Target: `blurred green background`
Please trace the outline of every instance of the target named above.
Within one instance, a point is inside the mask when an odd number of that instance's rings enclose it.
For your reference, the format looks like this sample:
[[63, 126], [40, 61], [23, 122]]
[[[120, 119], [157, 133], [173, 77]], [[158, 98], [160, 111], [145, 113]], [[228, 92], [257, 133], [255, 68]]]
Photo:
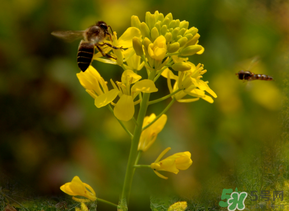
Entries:
[[[106, 108], [97, 109], [93, 104], [93, 100], [79, 83], [76, 74], [79, 70], [76, 61], [76, 55], [79, 42], [66, 43], [50, 35], [54, 30], [82, 30], [92, 25], [99, 20], [107, 22], [120, 36], [130, 24], [130, 17], [135, 14], [144, 22], [146, 10], [152, 13], [157, 10], [165, 15], [172, 12], [174, 19], [186, 20], [199, 29], [200, 43], [205, 49], [204, 54], [192, 56], [190, 60], [196, 64], [203, 63], [208, 71], [203, 77], [218, 96], [213, 105], [201, 100], [190, 104], [174, 104], [167, 114], [168, 120], [167, 124], [152, 147], [144, 154], [139, 163], [148, 164], [154, 161], [161, 151], [167, 147], [172, 147], [171, 154], [182, 151], [191, 151], [194, 164], [186, 171], [182, 171], [178, 175], [168, 174], [169, 180], [159, 179], [150, 169], [137, 169], [133, 184], [131, 202], [132, 210], [149, 209], [149, 195], [176, 194], [189, 202], [192, 210], [202, 209], [207, 206], [213, 209], [219, 209], [219, 203], [223, 188], [237, 189], [244, 191], [279, 190], [284, 190], [284, 200], [269, 203], [283, 204], [289, 199], [288, 184], [289, 174], [288, 155], [289, 106], [288, 82], [288, 60], [289, 2], [278, 0], [215, 0], [176, 1], [170, 0], [148, 1], [108, 0], [104, 1], [56, 0], [3, 0], [0, 9], [0, 135], [0, 186], [11, 197], [20, 201], [24, 201], [23, 190], [29, 191], [32, 197], [45, 196], [49, 198], [65, 195], [58, 188], [63, 184], [70, 181], [76, 175], [93, 187], [98, 196], [117, 203], [124, 177], [130, 142], [126, 134]], [[242, 69], [272, 76], [275, 81], [259, 81], [243, 82], [238, 80], [235, 74]], [[110, 77], [118, 81], [122, 69], [94, 61], [93, 65], [108, 82]], [[150, 107], [149, 112], [159, 113], [168, 102]], [[253, 66], [251, 60], [257, 56], [261, 59]], [[156, 85], [162, 90], [166, 90], [165, 82]], [[105, 205], [99, 204], [99, 210], [107, 209]], [[0, 207], [6, 206], [3, 197]], [[252, 204], [248, 198], [246, 205]], [[264, 203], [261, 199], [257, 203]]]

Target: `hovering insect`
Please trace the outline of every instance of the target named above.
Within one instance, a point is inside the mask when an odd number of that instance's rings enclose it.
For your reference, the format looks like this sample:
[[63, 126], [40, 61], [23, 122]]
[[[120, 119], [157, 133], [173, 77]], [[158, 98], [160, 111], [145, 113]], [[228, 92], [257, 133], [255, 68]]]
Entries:
[[256, 56], [250, 61], [248, 70], [244, 71], [245, 70], [242, 70], [235, 74], [237, 75], [239, 80], [245, 80], [249, 81], [254, 80], [261, 80], [270, 81], [274, 79], [270, 76], [263, 74], [256, 74], [250, 71], [249, 70], [258, 63], [260, 59], [259, 56]]
[[274, 79], [270, 76], [263, 74], [256, 74], [249, 71], [244, 71], [242, 70], [235, 74], [238, 76], [238, 79], [243, 80], [249, 80], [247, 81], [256, 80], [263, 80], [270, 81]]
[[107, 53], [104, 53], [102, 47], [106, 46], [110, 47], [114, 49], [124, 49], [121, 47], [116, 47], [112, 45], [109, 43], [104, 42], [104, 41], [108, 36], [111, 41], [112, 41], [112, 37], [109, 31], [109, 27], [112, 33], [112, 28], [103, 21], [98, 21], [96, 24], [82, 31], [55, 31], [51, 33], [54, 36], [64, 39], [68, 41], [73, 41], [77, 39], [83, 38], [85, 39], [81, 40], [78, 48], [77, 59], [78, 67], [84, 72], [85, 72], [92, 62], [93, 56], [95, 52], [95, 47], [96, 47], [98, 51], [102, 54], [102, 56], [114, 59], [117, 59]]

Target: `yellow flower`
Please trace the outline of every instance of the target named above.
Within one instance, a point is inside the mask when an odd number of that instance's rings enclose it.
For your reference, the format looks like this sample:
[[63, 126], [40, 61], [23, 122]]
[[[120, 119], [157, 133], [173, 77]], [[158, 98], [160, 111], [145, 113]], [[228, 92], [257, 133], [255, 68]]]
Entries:
[[94, 99], [95, 106], [98, 108], [105, 106], [113, 101], [117, 96], [119, 92], [117, 89], [108, 90], [107, 83], [100, 75], [94, 67], [90, 66], [89, 67], [85, 72], [83, 72], [77, 73], [77, 76], [81, 84], [86, 90]]
[[[164, 113], [160, 118], [147, 128], [143, 131], [142, 131], [138, 146], [138, 150], [146, 151], [154, 142], [156, 140], [158, 133], [160, 133], [164, 127], [164, 124], [165, 126], [167, 119], [167, 117]], [[156, 116], [154, 113], [149, 116], [147, 116], [144, 118], [143, 127], [144, 127], [153, 121], [156, 117]]]
[[148, 52], [151, 58], [152, 58], [158, 61], [162, 61], [164, 58], [166, 54], [167, 50], [166, 40], [164, 36], [160, 35], [162, 36], [157, 37], [157, 39], [153, 42], [155, 43], [150, 43], [148, 47]]
[[115, 103], [114, 111], [114, 115], [120, 120], [124, 121], [128, 121], [133, 117], [135, 110], [134, 106], [135, 106], [134, 98], [141, 92], [144, 93], [150, 93], [158, 91], [158, 90], [155, 86], [154, 82], [152, 80], [146, 79], [139, 81], [142, 78], [131, 70], [125, 70], [122, 75], [121, 80], [121, 82], [117, 82], [117, 86], [112, 80], [112, 83], [115, 88], [115, 89], [119, 89], [119, 94], [120, 98], [116, 104]]
[[185, 211], [187, 207], [187, 202], [185, 201], [178, 201], [180, 202], [176, 202], [169, 207], [168, 210], [169, 211]]
[[[75, 176], [72, 180], [71, 182], [66, 183], [60, 187], [61, 190], [67, 194], [73, 196], [72, 198], [76, 201], [81, 202], [95, 201], [97, 198], [95, 194], [95, 192], [92, 188], [92, 187], [87, 184], [82, 182], [78, 176]], [[88, 199], [78, 198], [74, 196], [79, 196], [87, 198]]]
[[[190, 69], [185, 71], [178, 71], [178, 76], [174, 75], [172, 71], [171, 71], [167, 68], [166, 70], [162, 72], [162, 76], [166, 77], [170, 93], [172, 93], [179, 89], [181, 89], [181, 91], [180, 91], [173, 96], [178, 102], [185, 103], [193, 102], [198, 100], [201, 98], [206, 101], [210, 103], [213, 103], [214, 101], [212, 97], [216, 98], [217, 96], [215, 92], [208, 86], [208, 82], [203, 82], [205, 81], [201, 80], [202, 76], [206, 71], [203, 67], [203, 65], [199, 64], [196, 67], [193, 63], [189, 62], [185, 63], [190, 66]], [[174, 86], [172, 86], [171, 81], [171, 79], [175, 80]], [[185, 98], [186, 96], [190, 96], [190, 98]], [[211, 96], [207, 95], [206, 92], [210, 94]]]
[[159, 173], [158, 171], [166, 171], [171, 172], [176, 174], [180, 171], [178, 170], [185, 170], [189, 168], [193, 162], [191, 159], [191, 154], [189, 151], [176, 153], [166, 158], [161, 161], [159, 161], [164, 155], [166, 153], [172, 148], [169, 147], [163, 151], [158, 157], [155, 162], [151, 164], [151, 167], [158, 176], [164, 179], [166, 179], [169, 177], [166, 177]]
[[76, 207], [75, 210], [76, 211], [89, 211], [88, 208], [85, 203], [81, 202], [81, 208]]

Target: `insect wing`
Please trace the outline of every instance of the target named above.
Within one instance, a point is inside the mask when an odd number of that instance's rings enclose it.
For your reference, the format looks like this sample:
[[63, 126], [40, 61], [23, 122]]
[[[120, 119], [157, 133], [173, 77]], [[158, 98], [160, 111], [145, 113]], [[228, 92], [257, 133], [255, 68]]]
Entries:
[[55, 32], [50, 33], [54, 36], [64, 40], [68, 42], [72, 42], [74, 41], [82, 38], [85, 31], [53, 31]]

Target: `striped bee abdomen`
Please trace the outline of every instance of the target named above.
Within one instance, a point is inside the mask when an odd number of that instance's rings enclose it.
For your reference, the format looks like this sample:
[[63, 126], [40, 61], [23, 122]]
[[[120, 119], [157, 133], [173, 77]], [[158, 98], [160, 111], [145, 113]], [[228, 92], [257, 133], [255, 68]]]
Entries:
[[78, 49], [77, 60], [78, 66], [84, 73], [86, 70], [89, 66], [91, 64], [94, 53], [94, 44], [89, 42], [81, 41], [81, 42]]

